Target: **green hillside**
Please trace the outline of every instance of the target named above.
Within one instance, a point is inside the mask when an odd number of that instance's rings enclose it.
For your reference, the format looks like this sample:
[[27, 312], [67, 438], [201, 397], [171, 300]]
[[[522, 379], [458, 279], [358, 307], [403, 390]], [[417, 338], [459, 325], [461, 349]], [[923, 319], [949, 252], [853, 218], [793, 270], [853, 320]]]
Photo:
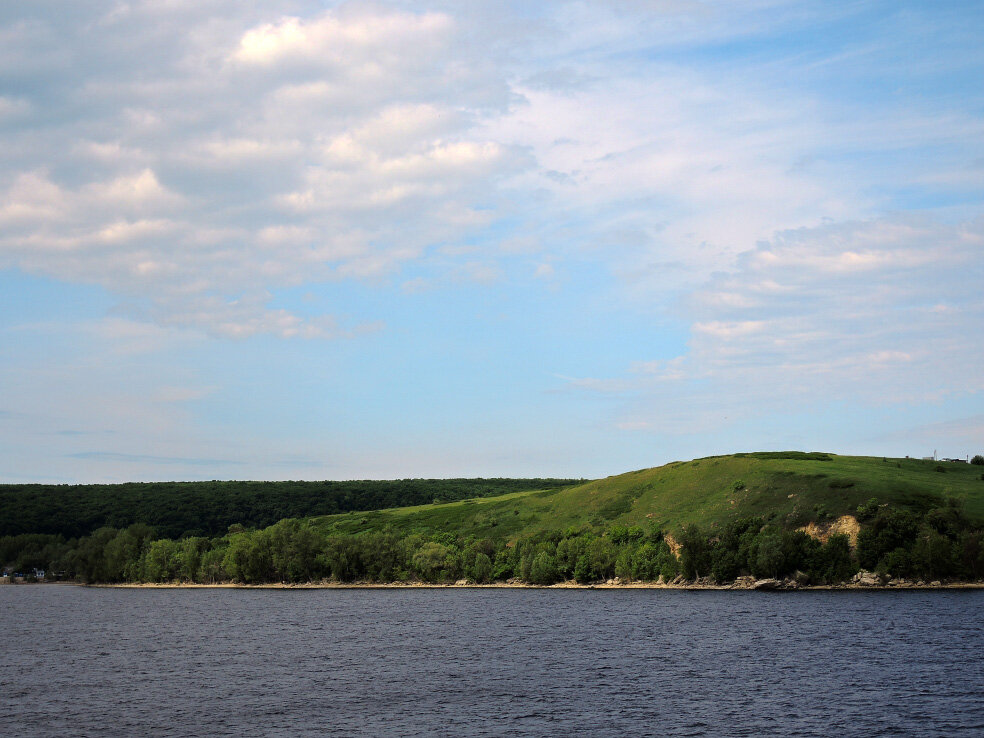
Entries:
[[[609, 580], [716, 583], [725, 584], [746, 577], [824, 585], [844, 583], [861, 570], [877, 573], [881, 581], [984, 581], [984, 466], [905, 459], [839, 456], [821, 453], [769, 452], [703, 458], [557, 488], [532, 487], [551, 480], [521, 480], [526, 485], [502, 495], [457, 499], [443, 493], [444, 502], [283, 520], [267, 526], [233, 525], [215, 535], [169, 537], [139, 521], [124, 528], [102, 527], [79, 539], [39, 532], [0, 537], [0, 562], [15, 574], [50, 569], [59, 577], [92, 582], [235, 582], [253, 584], [284, 582], [523, 582], [547, 585], [562, 581], [589, 583]], [[483, 494], [494, 490], [488, 484], [451, 484], [444, 492]], [[436, 485], [425, 485], [430, 500]], [[501, 489], [516, 480], [499, 480]]]
[[475, 537], [516, 538], [543, 530], [565, 530], [571, 527], [645, 526], [651, 523], [670, 532], [688, 523], [716, 526], [745, 517], [762, 517], [784, 527], [798, 527], [811, 522], [823, 523], [854, 512], [871, 500], [921, 513], [952, 497], [960, 500], [969, 519], [984, 520], [984, 467], [961, 463], [794, 452], [763, 452], [704, 458], [636, 471], [561, 489], [522, 492], [497, 497], [322, 517], [313, 522], [324, 532], [351, 534], [388, 527], [402, 533], [427, 533], [454, 532]]

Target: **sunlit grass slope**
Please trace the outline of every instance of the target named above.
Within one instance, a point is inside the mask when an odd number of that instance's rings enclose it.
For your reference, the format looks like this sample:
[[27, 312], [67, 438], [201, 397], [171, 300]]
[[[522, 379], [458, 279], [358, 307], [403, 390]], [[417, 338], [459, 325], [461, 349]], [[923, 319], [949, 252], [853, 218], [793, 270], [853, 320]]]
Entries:
[[352, 533], [389, 527], [404, 533], [454, 532], [479, 537], [513, 538], [542, 530], [560, 530], [581, 526], [602, 527], [615, 524], [648, 526], [651, 522], [670, 532], [692, 522], [711, 525], [742, 517], [761, 516], [792, 528], [813, 521], [821, 523], [855, 512], [859, 504], [874, 500], [917, 511], [934, 507], [948, 496], [961, 500], [969, 517], [984, 521], [984, 467], [959, 463], [793, 452], [767, 452], [711, 457], [645, 469], [561, 489], [515, 493], [497, 497], [317, 518], [317, 525], [329, 531]]

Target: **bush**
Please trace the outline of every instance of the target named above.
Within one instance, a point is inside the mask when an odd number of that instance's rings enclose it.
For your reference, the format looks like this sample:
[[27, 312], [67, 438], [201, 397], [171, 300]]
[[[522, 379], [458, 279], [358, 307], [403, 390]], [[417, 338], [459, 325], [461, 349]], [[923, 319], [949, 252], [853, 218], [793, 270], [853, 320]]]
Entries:
[[857, 506], [856, 511], [858, 518], [862, 520], [868, 519], [875, 516], [878, 513], [879, 505], [876, 498], [870, 498], [868, 501]]
[[984, 455], [978, 454], [971, 459], [971, 464], [980, 466], [984, 466]]

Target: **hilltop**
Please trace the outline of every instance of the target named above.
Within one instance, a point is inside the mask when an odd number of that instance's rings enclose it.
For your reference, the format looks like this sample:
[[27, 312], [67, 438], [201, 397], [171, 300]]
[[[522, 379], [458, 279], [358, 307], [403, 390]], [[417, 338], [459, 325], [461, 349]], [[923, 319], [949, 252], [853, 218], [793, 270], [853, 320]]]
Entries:
[[798, 528], [812, 523], [822, 526], [844, 515], [852, 515], [871, 502], [921, 514], [951, 499], [959, 501], [970, 520], [984, 520], [984, 468], [970, 464], [899, 458], [845, 456], [823, 453], [785, 452], [755, 452], [702, 458], [639, 470], [571, 486], [545, 490], [534, 490], [487, 498], [315, 518], [313, 523], [324, 532], [349, 534], [389, 528], [402, 532], [431, 534], [453, 532], [479, 537], [517, 538], [545, 530], [561, 531], [574, 527], [603, 528], [614, 525], [654, 527], [671, 532], [693, 523], [714, 528], [747, 517], [758, 517], [784, 528]]

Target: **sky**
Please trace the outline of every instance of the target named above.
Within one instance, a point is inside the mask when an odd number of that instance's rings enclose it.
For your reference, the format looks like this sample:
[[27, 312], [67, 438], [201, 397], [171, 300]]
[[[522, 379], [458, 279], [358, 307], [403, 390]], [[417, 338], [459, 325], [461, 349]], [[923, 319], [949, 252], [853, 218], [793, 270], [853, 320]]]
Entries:
[[984, 11], [979, 2], [704, 0], [333, 2], [221, 0], [63, 1], [0, 4], [0, 482], [64, 483], [215, 479], [322, 479], [503, 476], [599, 477], [683, 459], [741, 451], [798, 449], [869, 455], [963, 457], [984, 452]]

